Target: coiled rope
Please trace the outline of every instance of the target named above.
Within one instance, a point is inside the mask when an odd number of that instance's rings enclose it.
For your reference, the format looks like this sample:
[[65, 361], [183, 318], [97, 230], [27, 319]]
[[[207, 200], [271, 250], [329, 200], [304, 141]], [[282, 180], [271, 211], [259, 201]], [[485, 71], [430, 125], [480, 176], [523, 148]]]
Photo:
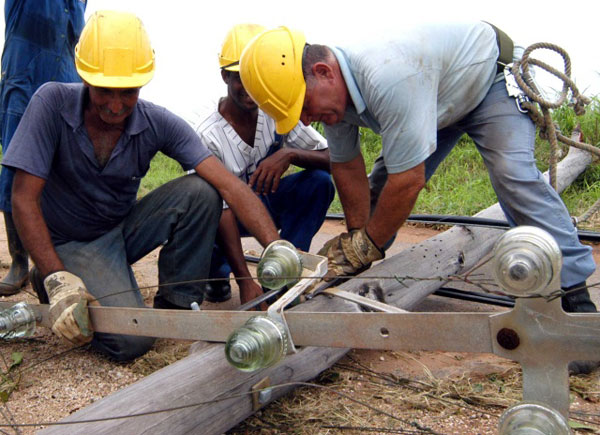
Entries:
[[[530, 45], [524, 52], [522, 58], [513, 64], [512, 72], [519, 86], [531, 101], [521, 103], [521, 107], [527, 110], [531, 118], [540, 131], [540, 137], [549, 141], [550, 145], [550, 156], [549, 169], [551, 186], [556, 190], [556, 168], [558, 160], [558, 141], [591, 153], [600, 157], [600, 149], [595, 146], [569, 138], [561, 134], [553, 122], [550, 110], [561, 107], [567, 100], [570, 89], [572, 97], [571, 101], [576, 115], [580, 116], [585, 113], [585, 106], [590, 104], [591, 100], [580, 93], [576, 85], [571, 79], [571, 62], [568, 53], [560, 47], [554, 44], [541, 42]], [[563, 88], [555, 101], [549, 101], [543, 98], [532, 77], [530, 70], [531, 65], [541, 68], [563, 81]], [[530, 57], [533, 52], [540, 49], [550, 50], [558, 53], [564, 60], [564, 73], [541, 61]], [[600, 199], [594, 203], [591, 208], [579, 217], [574, 218], [575, 224], [586, 221], [600, 209]]]

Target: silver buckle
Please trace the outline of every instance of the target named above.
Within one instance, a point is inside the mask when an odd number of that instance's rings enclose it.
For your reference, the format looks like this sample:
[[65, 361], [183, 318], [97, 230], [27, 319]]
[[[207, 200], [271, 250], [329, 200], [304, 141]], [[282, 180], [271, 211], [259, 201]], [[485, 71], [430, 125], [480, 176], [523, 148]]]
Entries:
[[515, 98], [515, 102], [517, 107], [520, 112], [525, 114], [529, 112], [525, 109], [523, 109], [522, 104], [531, 100], [527, 96], [519, 86], [512, 72], [513, 62], [505, 66], [504, 70], [504, 74], [506, 86], [507, 91], [509, 96]]

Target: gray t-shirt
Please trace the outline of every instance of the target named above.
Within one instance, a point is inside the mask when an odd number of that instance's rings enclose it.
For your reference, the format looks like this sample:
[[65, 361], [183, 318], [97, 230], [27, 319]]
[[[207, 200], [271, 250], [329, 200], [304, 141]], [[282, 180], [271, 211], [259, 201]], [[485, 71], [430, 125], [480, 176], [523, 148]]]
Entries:
[[2, 162], [4, 166], [19, 169], [46, 180], [41, 201], [42, 211], [54, 243], [93, 240], [119, 224], [135, 204], [137, 192], [142, 178], [149, 169], [151, 160], [158, 150], [178, 161], [184, 169], [191, 169], [210, 156], [210, 152], [187, 123], [164, 108], [140, 99], [129, 118], [125, 129], [105, 166], [101, 168], [95, 156], [93, 146], [84, 124], [83, 112], [87, 91], [82, 84], [64, 84], [51, 82], [44, 85], [34, 94], [12, 139], [10, 147]]
[[384, 39], [368, 40], [352, 46], [332, 48], [341, 68], [351, 99], [342, 122], [325, 128], [332, 162], [343, 162], [351, 160], [360, 153], [358, 126], [368, 127], [382, 136], [382, 151], [388, 173], [399, 173], [415, 167], [435, 151], [437, 131], [462, 119], [483, 100], [495, 77], [498, 52], [495, 33], [490, 25], [482, 22], [427, 25], [408, 29], [403, 28], [392, 34], [386, 34]]

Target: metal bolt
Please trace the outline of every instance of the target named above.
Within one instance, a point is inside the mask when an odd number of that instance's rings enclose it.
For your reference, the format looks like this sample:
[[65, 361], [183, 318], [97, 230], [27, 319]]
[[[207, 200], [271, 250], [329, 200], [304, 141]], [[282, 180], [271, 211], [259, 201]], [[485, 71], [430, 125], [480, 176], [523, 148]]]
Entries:
[[270, 388], [269, 388], [261, 390], [258, 394], [258, 400], [260, 405], [263, 405], [267, 403], [271, 398], [272, 394], [272, 389]]
[[513, 350], [517, 348], [520, 344], [520, 339], [516, 331], [508, 328], [503, 328], [497, 332], [497, 341], [500, 346], [508, 350]]
[[509, 274], [510, 278], [514, 281], [523, 281], [527, 279], [531, 273], [530, 269], [530, 265], [524, 262], [516, 262], [509, 266]]

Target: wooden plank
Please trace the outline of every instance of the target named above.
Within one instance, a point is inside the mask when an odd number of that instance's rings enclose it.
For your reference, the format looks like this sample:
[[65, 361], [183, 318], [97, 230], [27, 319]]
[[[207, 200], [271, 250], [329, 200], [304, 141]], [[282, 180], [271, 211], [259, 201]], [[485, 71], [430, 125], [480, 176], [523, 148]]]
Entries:
[[[269, 376], [272, 385], [296, 381], [307, 381], [331, 366], [349, 350], [307, 347], [274, 367], [252, 373], [239, 372], [228, 365], [223, 355], [223, 345], [214, 344], [202, 348], [195, 353], [65, 418], [64, 422], [137, 414], [172, 407], [204, 402], [204, 405], [163, 413], [68, 426], [52, 426], [40, 432], [44, 434], [61, 434], [67, 432], [83, 432], [91, 434], [133, 433], [167, 433], [171, 435], [187, 433], [220, 434], [233, 427], [253, 413], [251, 396], [246, 394], [265, 376]], [[468, 270], [490, 251], [496, 239], [503, 231], [494, 229], [454, 227], [450, 230], [401, 252], [364, 273], [368, 276], [391, 274], [419, 277], [444, 276], [461, 273]], [[378, 284], [384, 289], [386, 301], [400, 308], [409, 309], [443, 284], [443, 278], [439, 281], [414, 281], [401, 284], [394, 280], [379, 280]], [[558, 165], [559, 192], [570, 184], [592, 160], [588, 153], [572, 148], [568, 156]], [[292, 309], [297, 310], [330, 312], [359, 311], [358, 305], [337, 298], [320, 296]], [[477, 215], [482, 217], [503, 218], [499, 206], [492, 206]], [[363, 280], [350, 280], [339, 288], [350, 291], [355, 290]], [[293, 386], [274, 390], [271, 400], [275, 400], [293, 389]]]

